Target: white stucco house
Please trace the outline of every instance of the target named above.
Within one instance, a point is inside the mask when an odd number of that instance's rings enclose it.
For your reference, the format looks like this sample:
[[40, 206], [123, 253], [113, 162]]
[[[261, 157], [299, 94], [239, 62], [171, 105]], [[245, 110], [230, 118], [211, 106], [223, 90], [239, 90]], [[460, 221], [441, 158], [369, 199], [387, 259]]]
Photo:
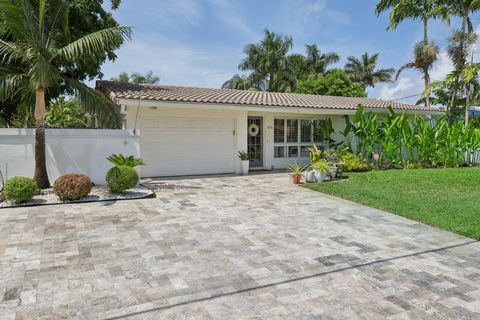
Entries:
[[141, 170], [142, 176], [147, 177], [240, 172], [240, 161], [237, 156], [238, 151], [247, 151], [253, 158], [250, 162], [251, 170], [259, 169], [268, 170], [282, 168], [294, 161], [304, 161], [308, 159], [307, 148], [314, 144], [321, 145], [324, 141], [314, 141], [313, 128], [322, 119], [330, 118], [336, 131], [345, 129], [345, 121], [342, 115], [353, 115], [360, 104], [368, 110], [385, 114], [388, 106], [392, 106], [396, 111], [425, 115], [438, 114], [438, 110], [403, 103], [383, 101], [378, 99], [337, 97], [287, 93], [256, 92], [227, 89], [215, 89], [97, 81], [97, 88], [115, 102], [119, 104], [124, 115], [124, 129], [136, 129], [140, 136], [140, 153], [146, 164]]

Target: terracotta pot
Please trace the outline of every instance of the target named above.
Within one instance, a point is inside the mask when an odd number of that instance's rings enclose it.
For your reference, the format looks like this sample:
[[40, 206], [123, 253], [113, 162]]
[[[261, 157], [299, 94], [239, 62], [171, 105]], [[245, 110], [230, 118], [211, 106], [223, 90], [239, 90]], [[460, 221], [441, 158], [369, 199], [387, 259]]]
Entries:
[[293, 185], [294, 184], [300, 184], [301, 178], [301, 176], [299, 175], [292, 175], [291, 177]]

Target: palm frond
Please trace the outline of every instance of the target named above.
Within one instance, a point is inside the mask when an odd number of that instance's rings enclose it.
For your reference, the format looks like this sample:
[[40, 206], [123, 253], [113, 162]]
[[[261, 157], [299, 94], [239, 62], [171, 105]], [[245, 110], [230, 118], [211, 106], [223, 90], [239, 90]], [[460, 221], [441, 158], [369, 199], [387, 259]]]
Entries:
[[71, 61], [90, 55], [103, 55], [105, 52], [113, 49], [126, 40], [130, 41], [132, 37], [132, 28], [120, 26], [105, 29], [86, 35], [56, 51], [55, 57], [57, 57]]
[[83, 108], [91, 115], [95, 115], [99, 123], [97, 124], [101, 127], [105, 127], [118, 128], [120, 125], [121, 118], [119, 106], [110, 101], [100, 92], [89, 87], [83, 83], [72, 79], [64, 79], [67, 85], [73, 89], [76, 97]]
[[415, 62], [409, 62], [400, 67], [397, 72], [395, 78], [396, 81], [400, 75], [404, 70], [409, 69], [415, 69], [416, 67], [416, 66]]

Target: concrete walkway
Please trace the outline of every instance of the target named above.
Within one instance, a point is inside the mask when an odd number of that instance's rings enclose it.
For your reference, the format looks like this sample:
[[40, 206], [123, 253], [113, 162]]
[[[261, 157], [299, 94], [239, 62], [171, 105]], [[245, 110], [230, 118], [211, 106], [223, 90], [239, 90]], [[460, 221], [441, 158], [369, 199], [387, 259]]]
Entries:
[[243, 177], [231, 176], [152, 181], [150, 185], [157, 189], [157, 199], [9, 209], [0, 209], [0, 319], [333, 319], [480, 319], [480, 243], [390, 214], [291, 185], [286, 173]]

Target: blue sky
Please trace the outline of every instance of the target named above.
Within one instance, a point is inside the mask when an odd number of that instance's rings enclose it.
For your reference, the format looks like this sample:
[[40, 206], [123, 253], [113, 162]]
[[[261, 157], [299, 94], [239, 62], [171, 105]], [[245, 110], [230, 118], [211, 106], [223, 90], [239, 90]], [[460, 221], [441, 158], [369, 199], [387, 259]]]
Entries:
[[[397, 68], [412, 59], [412, 46], [422, 38], [422, 29], [420, 23], [407, 21], [392, 32], [387, 32], [388, 18], [387, 14], [378, 17], [373, 13], [376, 0], [236, 0], [123, 0], [121, 6], [114, 14], [120, 25], [134, 26], [134, 40], [118, 50], [118, 58], [114, 63], [108, 62], [103, 66], [104, 80], [116, 75], [123, 71], [144, 73], [150, 70], [161, 77], [161, 84], [209, 87], [218, 87], [238, 71], [237, 67], [243, 56], [243, 49], [246, 44], [258, 42], [262, 37], [264, 28], [290, 36], [294, 39], [294, 52], [303, 52], [305, 44], [317, 44], [322, 51], [336, 51], [342, 58], [337, 66], [342, 68], [348, 55], [360, 56], [363, 52], [380, 53], [379, 66]], [[413, 71], [404, 73], [397, 82], [390, 84], [380, 84], [368, 91], [369, 96], [391, 100], [422, 92], [422, 76]], [[432, 79], [441, 79], [451, 68], [445, 50], [448, 35], [454, 25], [449, 27], [439, 22], [432, 22], [430, 36], [438, 43], [442, 50], [439, 61], [432, 72]], [[414, 102], [415, 98], [402, 101]]]

